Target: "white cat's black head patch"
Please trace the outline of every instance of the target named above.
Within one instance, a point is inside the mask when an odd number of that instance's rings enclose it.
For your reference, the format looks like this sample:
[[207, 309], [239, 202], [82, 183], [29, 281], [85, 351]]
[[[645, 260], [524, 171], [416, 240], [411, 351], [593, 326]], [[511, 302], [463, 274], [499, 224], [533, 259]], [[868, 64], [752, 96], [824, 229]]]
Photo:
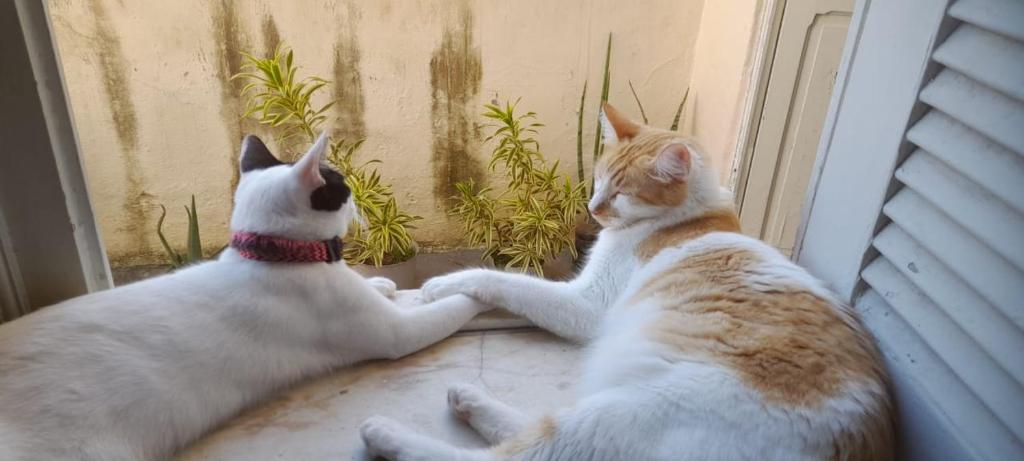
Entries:
[[314, 210], [327, 211], [338, 211], [348, 199], [350, 195], [350, 190], [345, 183], [342, 175], [334, 170], [324, 166], [320, 166], [320, 173], [326, 183], [313, 191], [310, 197], [311, 205]]
[[242, 145], [242, 151], [240, 161], [240, 171], [244, 173], [255, 170], [268, 168], [284, 164], [275, 157], [258, 137], [253, 135], [249, 135], [244, 138]]

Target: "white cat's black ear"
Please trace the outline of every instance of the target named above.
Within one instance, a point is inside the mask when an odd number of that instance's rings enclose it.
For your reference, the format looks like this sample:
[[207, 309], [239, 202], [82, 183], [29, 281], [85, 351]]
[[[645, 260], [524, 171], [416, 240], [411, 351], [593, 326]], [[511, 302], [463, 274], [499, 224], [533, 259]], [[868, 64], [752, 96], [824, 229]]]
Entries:
[[242, 144], [239, 165], [241, 173], [244, 173], [255, 170], [268, 168], [284, 164], [273, 156], [265, 144], [256, 136], [249, 135], [244, 138]]
[[673, 143], [666, 146], [662, 149], [654, 160], [654, 177], [665, 182], [685, 182], [688, 177], [692, 161], [690, 149], [685, 145], [681, 143]]
[[326, 151], [328, 142], [328, 138], [326, 133], [321, 133], [317, 140], [307, 153], [297, 162], [293, 166], [293, 173], [304, 186], [310, 189], [314, 189], [324, 185], [326, 182], [320, 171], [321, 162]]
[[611, 145], [631, 139], [639, 133], [642, 127], [624, 116], [609, 103], [605, 102], [602, 106], [600, 118], [602, 129], [602, 133], [605, 144]]

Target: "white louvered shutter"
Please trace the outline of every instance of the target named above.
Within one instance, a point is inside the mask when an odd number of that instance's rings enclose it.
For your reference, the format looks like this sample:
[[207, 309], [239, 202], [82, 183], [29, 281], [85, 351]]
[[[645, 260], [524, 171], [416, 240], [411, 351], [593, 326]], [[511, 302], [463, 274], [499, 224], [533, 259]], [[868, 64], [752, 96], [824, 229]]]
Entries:
[[920, 347], [887, 351], [915, 384], [914, 392], [948, 418], [949, 431], [970, 458], [998, 460], [1021, 459], [1024, 448], [1024, 242], [1024, 1], [958, 0], [948, 8], [946, 24], [954, 29], [935, 47], [930, 60], [940, 68], [918, 94], [923, 114], [905, 133], [909, 155], [895, 170], [890, 187], [892, 194], [882, 206], [882, 225], [870, 244], [877, 252], [860, 275], [868, 288], [855, 300], [859, 309], [898, 315], [909, 329], [875, 332], [877, 336], [916, 335], [915, 341], [899, 341]]

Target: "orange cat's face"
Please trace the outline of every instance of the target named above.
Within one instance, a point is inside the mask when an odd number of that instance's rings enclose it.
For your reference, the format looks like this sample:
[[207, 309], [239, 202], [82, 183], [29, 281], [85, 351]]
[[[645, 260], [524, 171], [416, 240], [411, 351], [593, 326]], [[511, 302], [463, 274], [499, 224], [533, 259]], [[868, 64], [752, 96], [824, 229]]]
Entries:
[[688, 197], [688, 179], [692, 164], [690, 147], [678, 133], [639, 125], [624, 118], [611, 106], [606, 104], [604, 108], [605, 135], [607, 146], [605, 153], [595, 166], [594, 173], [595, 182], [593, 195], [589, 205], [591, 213], [602, 226], [614, 228], [625, 227], [638, 221], [662, 215], [668, 210], [682, 206]]

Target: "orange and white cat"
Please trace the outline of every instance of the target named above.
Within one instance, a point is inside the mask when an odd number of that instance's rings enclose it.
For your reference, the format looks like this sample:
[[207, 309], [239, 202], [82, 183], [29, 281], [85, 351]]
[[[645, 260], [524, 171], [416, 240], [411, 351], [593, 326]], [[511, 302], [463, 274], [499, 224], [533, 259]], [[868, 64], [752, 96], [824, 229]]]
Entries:
[[470, 270], [435, 278], [422, 288], [426, 301], [460, 293], [506, 308], [557, 334], [590, 344], [578, 401], [573, 406], [533, 419], [469, 385], [453, 385], [448, 394], [450, 409], [495, 446], [485, 450], [464, 449], [418, 434], [391, 420], [375, 417], [365, 422], [360, 432], [370, 452], [392, 460], [885, 460], [893, 458], [893, 425], [885, 372], [873, 342], [853, 311], [818, 281], [767, 244], [742, 235], [728, 193], [718, 186], [715, 174], [692, 143], [675, 133], [634, 124], [606, 105], [605, 130], [610, 148], [595, 167], [596, 186], [589, 209], [604, 227], [583, 271], [571, 282], [557, 282], [491, 270]]

